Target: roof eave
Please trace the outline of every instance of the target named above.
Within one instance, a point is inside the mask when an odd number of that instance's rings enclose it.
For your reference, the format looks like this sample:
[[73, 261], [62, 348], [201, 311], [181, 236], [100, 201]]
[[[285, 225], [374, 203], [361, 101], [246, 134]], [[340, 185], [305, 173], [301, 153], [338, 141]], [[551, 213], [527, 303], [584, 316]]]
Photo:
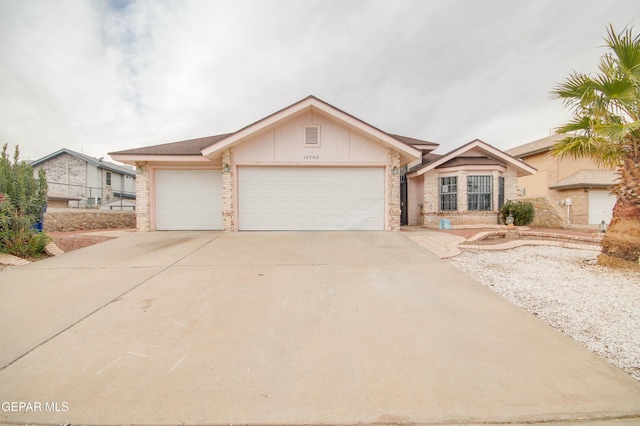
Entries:
[[611, 184], [595, 183], [588, 183], [582, 182], [584, 183], [579, 183], [560, 185], [555, 185], [549, 186], [549, 189], [555, 190], [578, 189], [584, 188], [585, 189], [593, 188], [602, 189], [606, 189], [610, 188]]
[[197, 154], [191, 155], [164, 155], [156, 154], [152, 155], [138, 154], [118, 154], [114, 153], [109, 155], [111, 155], [112, 159], [127, 164], [135, 166], [141, 162], [205, 162], [209, 163], [210, 159]]
[[433, 169], [462, 154], [475, 148], [478, 148], [486, 153], [501, 159], [515, 168], [518, 172], [518, 177], [534, 174], [538, 171], [534, 168], [512, 156], [478, 139], [477, 139], [449, 152], [439, 159], [430, 163], [408, 175], [409, 178], [417, 177]]

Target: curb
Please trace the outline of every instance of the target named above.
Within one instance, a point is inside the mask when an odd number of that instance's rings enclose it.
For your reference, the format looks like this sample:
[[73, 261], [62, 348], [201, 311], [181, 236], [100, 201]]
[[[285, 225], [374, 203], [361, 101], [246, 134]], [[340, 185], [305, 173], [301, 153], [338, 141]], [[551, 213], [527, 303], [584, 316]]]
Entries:
[[[30, 261], [13, 255], [1, 253], [0, 256], [0, 265], [13, 266], [21, 266], [33, 263]], [[55, 243], [51, 242], [45, 246], [45, 252], [50, 256], [57, 256], [65, 253], [59, 247]]]
[[601, 246], [593, 244], [588, 244], [565, 241], [532, 240], [517, 240], [498, 244], [476, 245], [472, 245], [462, 244], [458, 246], [459, 248], [473, 250], [506, 250], [522, 246], [550, 246], [566, 248], [600, 251], [601, 250]]
[[25, 259], [23, 259], [19, 257], [7, 254], [0, 254], [0, 264], [6, 265], [9, 266], [21, 266], [26, 265], [31, 263], [31, 262]]

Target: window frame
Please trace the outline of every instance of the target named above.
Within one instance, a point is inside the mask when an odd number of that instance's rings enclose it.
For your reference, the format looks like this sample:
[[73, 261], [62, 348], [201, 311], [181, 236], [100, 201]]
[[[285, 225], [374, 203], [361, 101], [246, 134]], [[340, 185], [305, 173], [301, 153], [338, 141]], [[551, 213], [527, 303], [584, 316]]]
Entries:
[[112, 184], [112, 175], [110, 171], [106, 171], [105, 178], [105, 183], [107, 186], [111, 186]]
[[493, 195], [494, 191], [493, 184], [493, 175], [467, 175], [467, 211], [493, 211]]
[[[458, 175], [453, 175], [449, 176], [438, 176], [438, 190], [439, 188], [438, 199], [439, 211], [446, 211], [448, 212], [453, 211], [457, 211], [458, 207]], [[448, 191], [444, 193], [443, 189], [446, 185]], [[453, 185], [454, 191], [450, 191], [451, 186]]]

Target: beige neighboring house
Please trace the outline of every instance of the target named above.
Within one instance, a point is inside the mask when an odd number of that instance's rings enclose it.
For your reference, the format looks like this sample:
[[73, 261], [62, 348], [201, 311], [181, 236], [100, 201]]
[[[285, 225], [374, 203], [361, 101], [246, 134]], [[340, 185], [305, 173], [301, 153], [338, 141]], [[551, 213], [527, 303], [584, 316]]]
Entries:
[[518, 188], [519, 198], [545, 197], [561, 207], [572, 225], [598, 225], [603, 221], [608, 224], [611, 219], [616, 197], [610, 193], [609, 188], [616, 178], [615, 169], [599, 167], [592, 159], [586, 158], [577, 159], [569, 157], [553, 157], [550, 152], [555, 143], [563, 139], [564, 135], [554, 134], [547, 137], [507, 150], [506, 152], [526, 162], [538, 170], [537, 174], [529, 176], [523, 176], [518, 178]]
[[505, 200], [517, 198], [517, 178], [536, 174], [535, 168], [480, 140], [476, 139], [443, 155], [434, 154], [430, 150], [424, 150], [422, 158], [410, 164], [406, 175], [407, 189], [407, 224], [412, 225], [420, 225], [428, 227], [439, 227], [443, 221], [452, 226], [494, 225], [499, 223], [499, 212]]

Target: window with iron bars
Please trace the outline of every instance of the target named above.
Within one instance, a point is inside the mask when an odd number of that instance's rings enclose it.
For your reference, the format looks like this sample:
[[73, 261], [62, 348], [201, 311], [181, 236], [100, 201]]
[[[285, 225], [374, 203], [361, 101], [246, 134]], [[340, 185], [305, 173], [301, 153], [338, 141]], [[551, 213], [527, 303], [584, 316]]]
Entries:
[[457, 210], [457, 176], [450, 176], [448, 177], [443, 177], [439, 178], [440, 196], [440, 211], [453, 211]]
[[468, 210], [485, 211], [492, 211], [492, 176], [467, 176]]

